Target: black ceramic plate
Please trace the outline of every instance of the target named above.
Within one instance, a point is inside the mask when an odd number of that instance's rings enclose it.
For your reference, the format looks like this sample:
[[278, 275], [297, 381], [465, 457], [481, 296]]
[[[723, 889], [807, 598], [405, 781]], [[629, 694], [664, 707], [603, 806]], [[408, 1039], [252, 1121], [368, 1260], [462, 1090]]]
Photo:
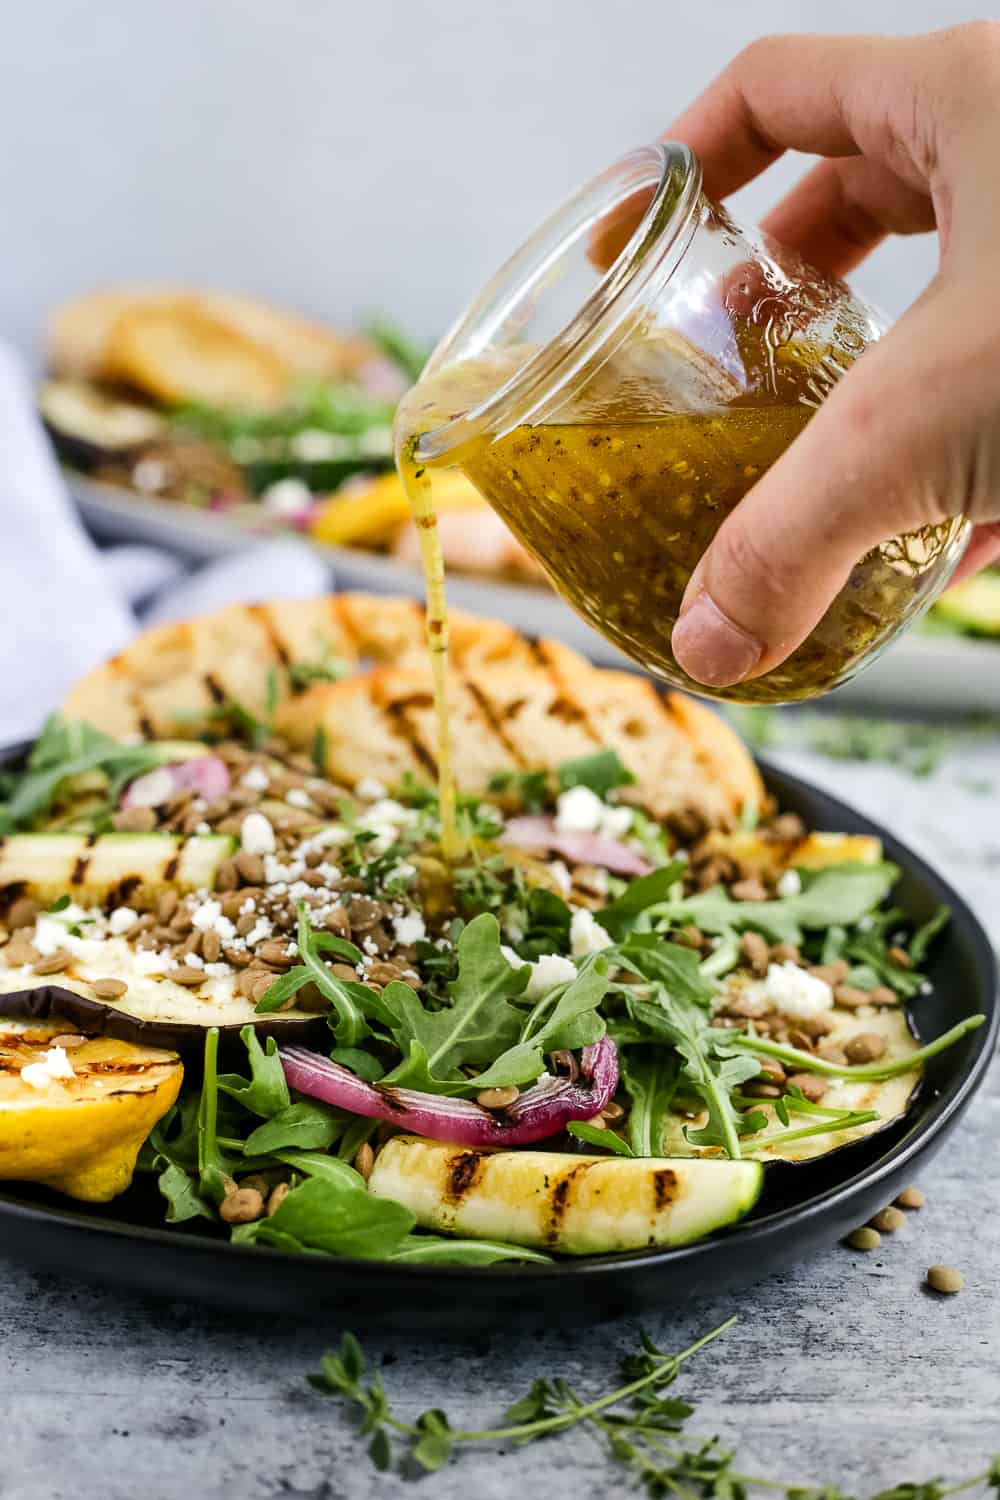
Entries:
[[320, 1309], [349, 1315], [353, 1327], [379, 1321], [401, 1328], [463, 1331], [495, 1325], [596, 1321], [757, 1279], [837, 1239], [889, 1201], [915, 1169], [943, 1145], [983, 1079], [1000, 1029], [996, 961], [989, 939], [962, 899], [923, 862], [885, 831], [830, 796], [783, 772], [766, 768], [766, 779], [783, 808], [800, 813], [810, 828], [877, 834], [904, 872], [895, 897], [916, 920], [923, 920], [942, 902], [952, 907], [953, 919], [931, 952], [932, 993], [917, 999], [914, 1012], [918, 1030], [928, 1040], [969, 1014], [985, 1012], [989, 1022], [930, 1063], [914, 1107], [904, 1119], [867, 1140], [811, 1164], [768, 1166], [765, 1190], [754, 1212], [738, 1226], [687, 1247], [562, 1261], [549, 1267], [502, 1265], [491, 1268], [396, 1267], [376, 1262], [293, 1256], [271, 1250], [232, 1246], [214, 1235], [166, 1228], [156, 1190], [144, 1180], [107, 1208], [72, 1207], [46, 1190], [12, 1186], [0, 1193], [0, 1252], [40, 1270], [82, 1276], [125, 1289], [263, 1312], [314, 1316]]

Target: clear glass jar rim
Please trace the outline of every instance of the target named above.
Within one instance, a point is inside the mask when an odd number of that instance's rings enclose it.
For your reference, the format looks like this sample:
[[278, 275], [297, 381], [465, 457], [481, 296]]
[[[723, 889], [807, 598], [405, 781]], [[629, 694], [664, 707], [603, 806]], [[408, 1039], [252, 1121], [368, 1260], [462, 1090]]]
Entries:
[[702, 176], [699, 160], [684, 143], [670, 142], [636, 148], [589, 181], [552, 213], [506, 262], [440, 341], [423, 372], [425, 377], [486, 349], [492, 333], [581, 237], [630, 197], [652, 188], [652, 198], [626, 244], [574, 315], [491, 394], [464, 412], [420, 436], [415, 456], [424, 461], [447, 461], [448, 455], [485, 431], [497, 438], [536, 416], [583, 371], [595, 369], [613, 352], [627, 332], [629, 315], [644, 301], [653, 283], [665, 283], [681, 260], [694, 233]]

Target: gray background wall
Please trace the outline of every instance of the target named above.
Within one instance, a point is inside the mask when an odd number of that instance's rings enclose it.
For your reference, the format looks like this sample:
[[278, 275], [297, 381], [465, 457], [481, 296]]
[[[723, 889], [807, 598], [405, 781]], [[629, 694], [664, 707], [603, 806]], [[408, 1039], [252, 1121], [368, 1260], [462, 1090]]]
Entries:
[[[385, 310], [427, 338], [438, 332], [508, 251], [566, 191], [621, 150], [655, 135], [745, 41], [771, 30], [915, 31], [976, 15], [962, 0], [577, 0], [103, 0], [5, 0], [6, 36], [0, 52], [0, 218], [1, 228], [0, 329], [26, 349], [35, 348], [47, 306], [86, 287], [124, 279], [167, 279], [233, 286], [348, 323], [364, 310]], [[924, 240], [886, 246], [855, 281], [891, 312], [899, 312], [934, 270], [934, 243]], [[736, 201], [749, 216], [757, 214], [800, 164], [785, 162]]]

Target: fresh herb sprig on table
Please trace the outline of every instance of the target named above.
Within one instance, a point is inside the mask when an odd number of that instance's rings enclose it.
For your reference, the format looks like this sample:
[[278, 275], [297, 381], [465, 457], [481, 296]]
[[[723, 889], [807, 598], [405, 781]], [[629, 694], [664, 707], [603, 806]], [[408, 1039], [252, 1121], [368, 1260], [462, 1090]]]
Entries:
[[[458, 1450], [488, 1444], [512, 1443], [521, 1446], [577, 1428], [588, 1428], [605, 1441], [609, 1457], [629, 1472], [651, 1497], [675, 1496], [682, 1500], [743, 1500], [760, 1489], [793, 1500], [851, 1500], [837, 1485], [816, 1486], [752, 1475], [737, 1469], [735, 1450], [724, 1447], [717, 1437], [699, 1440], [687, 1436], [684, 1426], [696, 1408], [686, 1399], [662, 1393], [674, 1383], [687, 1359], [731, 1329], [735, 1316], [675, 1355], [664, 1352], [643, 1333], [640, 1349], [623, 1360], [621, 1385], [598, 1397], [586, 1399], [564, 1380], [536, 1379], [527, 1394], [508, 1408], [497, 1426], [476, 1430], [454, 1428], [444, 1410], [432, 1408], [410, 1423], [396, 1416], [380, 1373], [369, 1369], [359, 1342], [353, 1334], [345, 1333], [339, 1351], [324, 1355], [320, 1372], [307, 1378], [319, 1393], [343, 1400], [356, 1410], [371, 1460], [379, 1471], [439, 1471]], [[870, 1500], [937, 1500], [978, 1489], [1000, 1493], [1000, 1458], [997, 1454], [978, 1474], [949, 1485], [938, 1479], [921, 1482], [905, 1481], [879, 1493]]]

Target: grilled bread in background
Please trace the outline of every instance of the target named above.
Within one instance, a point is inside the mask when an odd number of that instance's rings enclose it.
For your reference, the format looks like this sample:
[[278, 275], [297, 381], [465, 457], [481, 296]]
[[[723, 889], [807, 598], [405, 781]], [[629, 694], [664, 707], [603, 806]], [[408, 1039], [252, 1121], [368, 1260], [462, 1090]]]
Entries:
[[142, 287], [90, 293], [65, 305], [54, 315], [49, 332], [48, 362], [53, 375], [127, 387], [158, 403], [202, 402], [209, 405], [259, 410], [280, 406], [302, 379], [335, 379], [353, 376], [373, 353], [365, 339], [345, 337], [313, 323], [246, 298], [214, 292]]
[[[311, 747], [320, 735], [329, 777], [345, 786], [371, 776], [392, 787], [406, 773], [430, 781], [436, 769], [431, 687], [421, 607], [413, 601], [346, 592], [338, 596], [231, 607], [191, 621], [160, 626], [141, 634], [124, 652], [76, 684], [63, 707], [67, 717], [90, 721], [112, 735], [194, 736], [228, 700], [264, 719], [272, 699], [275, 731], [296, 746]], [[530, 642], [508, 625], [451, 612], [452, 668], [450, 698], [457, 778], [462, 791], [481, 792], [499, 770], [555, 768], [567, 759], [613, 747], [637, 779], [622, 795], [661, 819], [694, 810], [709, 827], [726, 828], [747, 803], [759, 803], [765, 795], [757, 768], [743, 743], [714, 711], [676, 692], [661, 694], [646, 678], [597, 668], [557, 641]]]

